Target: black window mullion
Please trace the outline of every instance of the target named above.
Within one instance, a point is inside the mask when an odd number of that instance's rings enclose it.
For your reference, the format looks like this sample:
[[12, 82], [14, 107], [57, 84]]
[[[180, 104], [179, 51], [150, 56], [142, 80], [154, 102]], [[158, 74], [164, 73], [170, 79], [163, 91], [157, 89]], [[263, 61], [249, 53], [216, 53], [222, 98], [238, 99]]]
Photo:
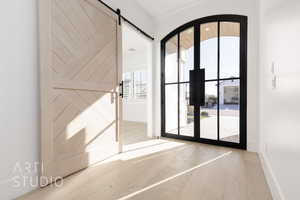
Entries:
[[200, 30], [200, 25], [198, 24], [197, 23], [194, 27], [194, 69], [200, 68], [200, 33], [201, 35]]
[[239, 132], [240, 138], [240, 144], [242, 148], [247, 149], [247, 36], [247, 17], [245, 17], [241, 20], [240, 25], [240, 134]]
[[178, 135], [180, 135], [180, 83], [179, 85], [180, 79], [180, 33], [178, 33], [177, 40], [178, 40], [177, 45], [177, 60], [178, 76], [177, 85], [178, 93], [178, 97], [177, 101], [178, 105]]
[[[194, 26], [194, 69], [199, 69], [200, 67], [200, 30], [200, 24], [196, 23]], [[200, 138], [200, 106], [194, 106], [194, 137], [196, 138]]]
[[241, 78], [237, 77], [232, 77], [234, 78], [227, 78], [213, 79], [209, 79], [204, 81], [207, 82], [214, 82], [219, 80], [222, 81], [234, 80], [238, 80]]
[[171, 85], [178, 84], [191, 83], [188, 81], [185, 81], [181, 82], [176, 82], [166, 83], [163, 85]]
[[165, 68], [166, 50], [166, 42], [161, 42], [161, 77], [160, 76], [161, 80], [161, 136], [164, 136], [166, 132], [165, 124], [166, 118], [165, 114], [166, 116], [165, 96], [165, 87], [166, 89], [165, 80]]
[[217, 60], [218, 58], [217, 67], [217, 94], [218, 92], [217, 97], [217, 137], [218, 135], [217, 139], [219, 142], [220, 138], [220, 103], [219, 105], [220, 99], [220, 22], [218, 19], [218, 47]]

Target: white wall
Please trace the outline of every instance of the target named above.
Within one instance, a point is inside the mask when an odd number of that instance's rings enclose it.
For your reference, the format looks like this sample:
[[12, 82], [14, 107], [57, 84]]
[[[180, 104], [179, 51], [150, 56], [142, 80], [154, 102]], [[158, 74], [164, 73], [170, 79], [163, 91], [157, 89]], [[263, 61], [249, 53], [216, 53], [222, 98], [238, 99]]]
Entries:
[[123, 73], [128, 72], [132, 72], [142, 70], [147, 70], [148, 68], [149, 63], [148, 52], [148, 47], [145, 47], [144, 51], [142, 52], [124, 53], [123, 58]]
[[145, 100], [143, 101], [132, 101], [124, 102], [123, 105], [123, 119], [127, 121], [140, 122], [147, 123], [147, 101]]
[[[263, 0], [261, 6], [261, 16], [262, 20], [261, 27], [261, 47], [260, 84], [260, 120], [261, 148], [262, 154], [267, 166], [266, 171], [269, 179], [268, 179], [276, 199], [280, 199], [293, 200], [298, 200], [300, 195], [299, 185], [300, 173], [300, 124], [299, 118], [300, 108], [299, 104], [300, 100], [300, 66], [299, 62], [300, 42], [300, 4], [299, 0]], [[271, 85], [272, 75], [271, 71], [272, 61], [275, 65], [275, 75], [278, 77], [277, 88], [273, 90]]]
[[258, 138], [259, 140], [258, 131], [258, 82], [258, 60], [259, 20], [259, 5], [257, 0], [228, 0], [224, 1], [216, 0], [212, 0], [208, 1], [199, 1], [199, 3], [190, 4], [192, 6], [164, 15], [157, 19], [156, 40], [156, 71], [155, 75], [156, 79], [155, 81], [156, 95], [155, 97], [156, 107], [155, 111], [156, 125], [155, 129], [157, 133], [160, 133], [160, 110], [160, 44], [160, 40], [173, 30], [178, 27], [192, 20], [211, 15], [226, 14], [239, 14], [248, 16], [248, 69], [248, 123], [247, 127], [248, 139], [248, 150], [253, 151], [258, 151]]
[[[38, 160], [39, 154], [39, 136], [38, 132], [39, 124], [39, 91], [38, 77], [37, 36], [37, 5], [36, 0], [28, 0], [24, 1], [16, 0], [11, 0], [7, 1], [1, 1], [0, 8], [0, 22], [1, 26], [0, 35], [0, 125], [1, 138], [0, 143], [0, 156], [1, 160], [0, 169], [0, 200], [12, 199], [32, 189], [31, 187], [27, 186], [23, 188], [13, 188], [11, 179], [18, 174], [13, 172], [14, 166], [19, 162], [21, 166], [26, 162], [32, 163]], [[30, 176], [34, 176], [38, 173], [33, 172]]]

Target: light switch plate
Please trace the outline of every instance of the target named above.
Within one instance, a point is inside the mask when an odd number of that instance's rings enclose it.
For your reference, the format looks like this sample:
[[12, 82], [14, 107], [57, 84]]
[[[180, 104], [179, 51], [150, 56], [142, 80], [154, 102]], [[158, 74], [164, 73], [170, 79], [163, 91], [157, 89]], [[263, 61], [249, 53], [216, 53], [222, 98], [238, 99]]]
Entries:
[[277, 87], [277, 76], [273, 75], [272, 80], [272, 89], [276, 89]]
[[271, 71], [272, 74], [275, 75], [275, 62], [272, 62]]

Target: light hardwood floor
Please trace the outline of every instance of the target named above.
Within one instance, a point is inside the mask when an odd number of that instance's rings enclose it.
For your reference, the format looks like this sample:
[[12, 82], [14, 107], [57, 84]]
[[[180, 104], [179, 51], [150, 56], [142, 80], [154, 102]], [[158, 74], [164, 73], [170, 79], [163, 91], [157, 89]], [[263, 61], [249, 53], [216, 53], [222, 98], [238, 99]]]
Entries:
[[164, 200], [271, 200], [272, 198], [264, 176], [260, 162], [257, 154], [244, 151], [189, 142], [185, 142], [176, 140], [163, 139], [161, 140], [151, 140], [136, 144], [136, 148], [91, 167], [64, 180], [64, 186], [60, 188], [56, 188], [52, 186], [35, 191], [19, 199], [20, 200], [108, 200], [112, 199], [123, 200], [129, 199]]
[[127, 121], [123, 121], [122, 125], [123, 131], [123, 142], [125, 146], [128, 145], [130, 145], [150, 140], [149, 136], [148, 138], [147, 135], [147, 125], [146, 123], [138, 122]]

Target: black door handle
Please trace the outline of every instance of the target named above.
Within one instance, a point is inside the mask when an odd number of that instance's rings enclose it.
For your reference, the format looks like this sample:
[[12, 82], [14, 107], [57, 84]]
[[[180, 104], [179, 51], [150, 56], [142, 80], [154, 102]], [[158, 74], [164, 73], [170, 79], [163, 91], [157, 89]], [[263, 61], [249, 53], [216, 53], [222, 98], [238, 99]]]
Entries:
[[190, 105], [199, 106], [204, 106], [205, 104], [205, 69], [196, 69], [190, 71]]
[[124, 98], [124, 81], [121, 81], [119, 85], [120, 87], [119, 96], [122, 98]]

